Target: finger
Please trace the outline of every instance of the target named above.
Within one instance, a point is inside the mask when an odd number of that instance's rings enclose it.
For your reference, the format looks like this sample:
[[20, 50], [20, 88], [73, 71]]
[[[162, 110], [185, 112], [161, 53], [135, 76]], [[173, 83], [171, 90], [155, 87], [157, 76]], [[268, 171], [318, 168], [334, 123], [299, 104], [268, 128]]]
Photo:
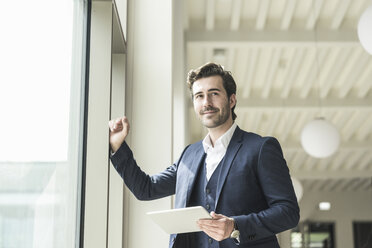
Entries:
[[212, 210], [211, 215], [213, 219], [218, 219], [225, 218], [227, 217], [221, 214], [218, 214], [213, 211]]
[[114, 132], [118, 132], [122, 130], [123, 128], [123, 126], [122, 125], [118, 126], [120, 125], [115, 125], [113, 129]]
[[121, 124], [121, 119], [123, 118], [117, 118], [115, 121], [116, 126], [117, 125]]
[[212, 224], [212, 223], [216, 224], [225, 222], [228, 218], [226, 217], [221, 217], [223, 218], [217, 217], [219, 218], [207, 219], [201, 219], [197, 220], [200, 221], [202, 223], [207, 223]]
[[215, 222], [210, 220], [203, 220], [199, 221], [199, 224], [205, 226], [218, 226], [218, 223]]
[[122, 128], [122, 124], [121, 119], [117, 119], [116, 121], [115, 119], [114, 128], [117, 129], [121, 129]]
[[112, 132], [116, 131], [116, 127], [115, 122], [114, 120], [110, 120], [109, 123], [109, 127], [111, 132]]
[[213, 220], [201, 220], [200, 219], [199, 224], [205, 226], [209, 228], [219, 228], [221, 227], [223, 223]]
[[121, 123], [122, 123], [125, 124], [123, 123], [129, 124], [128, 118], [125, 116], [121, 118]]
[[211, 237], [216, 240], [218, 240], [218, 239], [220, 235], [220, 234], [212, 230], [201, 230], [204, 232], [210, 237]]
[[124, 130], [124, 128], [126, 128], [128, 132], [130, 127], [128, 119], [125, 117], [124, 116], [121, 120], [122, 125]]
[[114, 127], [122, 127], [122, 122], [118, 123], [113, 124], [116, 126]]
[[204, 229], [204, 230], [202, 229], [203, 232], [207, 234], [207, 235], [215, 240], [220, 241], [224, 239], [223, 235], [221, 235], [221, 233], [217, 231], [210, 229]]
[[219, 230], [220, 229], [204, 225], [199, 225], [199, 228], [203, 231], [207, 233], [213, 233], [217, 234]]
[[227, 217], [222, 219], [214, 220], [201, 220], [198, 222], [201, 230], [214, 236], [212, 237], [217, 240], [222, 240], [230, 236], [228, 228], [229, 224]]

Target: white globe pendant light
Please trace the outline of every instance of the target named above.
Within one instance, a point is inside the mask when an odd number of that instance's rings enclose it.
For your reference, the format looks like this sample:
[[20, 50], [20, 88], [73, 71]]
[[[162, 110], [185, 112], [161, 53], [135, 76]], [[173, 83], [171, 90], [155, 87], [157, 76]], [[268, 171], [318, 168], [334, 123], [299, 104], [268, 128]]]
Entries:
[[301, 135], [301, 143], [305, 151], [310, 155], [316, 158], [325, 158], [331, 156], [338, 149], [340, 142], [340, 136], [336, 128], [329, 122], [322, 118], [318, 118], [308, 123], [303, 129]]
[[363, 47], [368, 53], [372, 55], [372, 5], [371, 5], [364, 11], [359, 20], [358, 25], [358, 35], [360, 42]]

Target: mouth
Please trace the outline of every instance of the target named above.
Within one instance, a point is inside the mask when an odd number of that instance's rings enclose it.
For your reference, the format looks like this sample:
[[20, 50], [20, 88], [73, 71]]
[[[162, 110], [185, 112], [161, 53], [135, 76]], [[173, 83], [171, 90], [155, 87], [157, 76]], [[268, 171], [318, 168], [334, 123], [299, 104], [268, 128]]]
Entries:
[[216, 110], [207, 110], [209, 111], [204, 111], [200, 114], [204, 115], [208, 115], [213, 114], [219, 112]]

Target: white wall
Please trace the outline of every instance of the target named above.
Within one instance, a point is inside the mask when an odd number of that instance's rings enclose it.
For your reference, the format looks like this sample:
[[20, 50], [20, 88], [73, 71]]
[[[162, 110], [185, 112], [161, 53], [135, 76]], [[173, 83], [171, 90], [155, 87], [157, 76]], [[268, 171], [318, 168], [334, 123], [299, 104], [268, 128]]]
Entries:
[[183, 16], [186, 3], [184, 1], [174, 0], [173, 3], [173, 25], [172, 29], [173, 35], [172, 51], [173, 57], [172, 79], [173, 89], [173, 159], [178, 159], [185, 147], [185, 145], [189, 144], [189, 138], [187, 126], [188, 108], [188, 104], [191, 100], [189, 94], [186, 82], [186, 75], [187, 75], [185, 62], [185, 42], [183, 24], [184, 19]]
[[[128, 142], [133, 151], [138, 164], [149, 174], [153, 174], [163, 170], [172, 163], [172, 101], [173, 97], [172, 80], [172, 0], [157, 1], [149, 0], [128, 0], [128, 7], [127, 71], [126, 106], [126, 114], [129, 119], [131, 126]], [[169, 235], [164, 232], [145, 215], [149, 211], [171, 209], [171, 197], [155, 201], [145, 202], [138, 201], [126, 189], [124, 220], [125, 224], [124, 229], [125, 235], [124, 246], [129, 248], [162, 247], [168, 247]]]

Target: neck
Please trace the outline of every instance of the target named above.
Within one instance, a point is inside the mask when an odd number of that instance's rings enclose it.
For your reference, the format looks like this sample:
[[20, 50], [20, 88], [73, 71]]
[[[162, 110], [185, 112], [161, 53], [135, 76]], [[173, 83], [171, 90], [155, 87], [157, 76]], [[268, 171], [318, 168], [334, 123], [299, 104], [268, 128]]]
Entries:
[[212, 145], [214, 146], [216, 140], [229, 130], [229, 129], [233, 124], [233, 122], [232, 118], [229, 118], [225, 123], [217, 127], [213, 128], [208, 128], [208, 130]]

